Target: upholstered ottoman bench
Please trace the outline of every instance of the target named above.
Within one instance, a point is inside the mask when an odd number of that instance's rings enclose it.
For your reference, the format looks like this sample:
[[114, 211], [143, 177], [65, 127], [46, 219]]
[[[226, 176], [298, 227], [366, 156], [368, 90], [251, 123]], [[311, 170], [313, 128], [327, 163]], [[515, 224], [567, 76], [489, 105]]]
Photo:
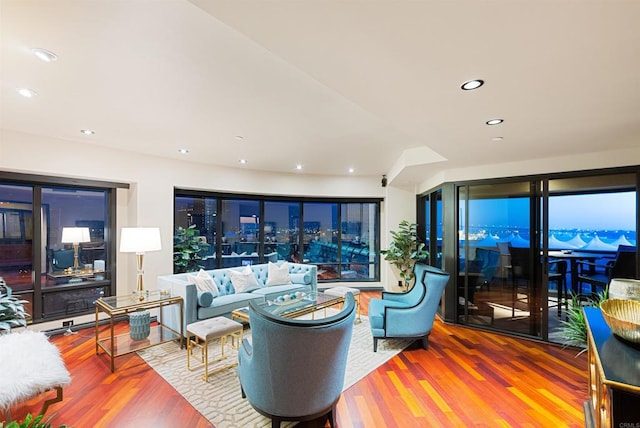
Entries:
[[[243, 328], [242, 324], [225, 317], [215, 317], [187, 325], [187, 366], [189, 370], [195, 370], [204, 366], [204, 371], [203, 380], [208, 382], [208, 377], [213, 374], [222, 370], [233, 367], [237, 365], [237, 361], [219, 368], [210, 373], [209, 370], [209, 364], [226, 358], [225, 352], [225, 348], [228, 338], [231, 338], [231, 344], [237, 351], [242, 340]], [[217, 339], [220, 339], [221, 351], [221, 355], [217, 358], [210, 361], [208, 350], [210, 342]], [[200, 364], [196, 367], [191, 367], [191, 359], [194, 347], [200, 348], [201, 352]]]
[[356, 308], [357, 316], [355, 322], [357, 323], [361, 322], [361, 318], [360, 313], [361, 312], [360, 305], [360, 290], [358, 289], [342, 286], [338, 286], [336, 287], [332, 287], [324, 290], [323, 293], [334, 296], [345, 297], [348, 292], [353, 294], [356, 301]]

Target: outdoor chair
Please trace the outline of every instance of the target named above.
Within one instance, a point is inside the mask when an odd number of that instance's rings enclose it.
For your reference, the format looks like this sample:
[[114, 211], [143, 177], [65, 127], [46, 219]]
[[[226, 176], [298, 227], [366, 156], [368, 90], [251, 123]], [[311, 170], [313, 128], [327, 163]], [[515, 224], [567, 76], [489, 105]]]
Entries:
[[581, 261], [577, 262], [578, 272], [579, 294], [582, 294], [582, 285], [586, 283], [591, 286], [591, 297], [595, 296], [598, 291], [602, 291], [606, 289], [612, 278], [628, 278], [633, 279], [637, 278], [636, 265], [636, 252], [635, 247], [630, 247], [620, 245], [614, 259], [606, 261], [604, 264], [595, 262]]

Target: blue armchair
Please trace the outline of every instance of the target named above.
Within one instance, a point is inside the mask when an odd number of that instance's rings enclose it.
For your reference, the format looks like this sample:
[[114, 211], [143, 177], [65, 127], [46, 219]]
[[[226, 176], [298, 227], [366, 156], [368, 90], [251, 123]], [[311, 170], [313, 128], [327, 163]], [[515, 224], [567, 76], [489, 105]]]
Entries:
[[423, 348], [428, 349], [428, 336], [431, 332], [441, 296], [450, 276], [447, 272], [418, 262], [414, 269], [416, 283], [410, 291], [403, 293], [382, 292], [382, 299], [371, 299], [369, 305], [369, 316], [373, 340], [373, 348], [376, 353], [378, 339], [389, 338], [409, 338], [422, 339]]
[[335, 427], [336, 406], [343, 389], [347, 356], [350, 344], [355, 315], [355, 301], [352, 294], [348, 292], [342, 310], [337, 314], [327, 318], [311, 320], [286, 319], [262, 310], [254, 301], [249, 301], [249, 313], [252, 341], [243, 340], [239, 355], [238, 373], [243, 398], [247, 398], [256, 411], [272, 419], [272, 427], [280, 427], [281, 421], [302, 421], [311, 420], [327, 415], [332, 427]]

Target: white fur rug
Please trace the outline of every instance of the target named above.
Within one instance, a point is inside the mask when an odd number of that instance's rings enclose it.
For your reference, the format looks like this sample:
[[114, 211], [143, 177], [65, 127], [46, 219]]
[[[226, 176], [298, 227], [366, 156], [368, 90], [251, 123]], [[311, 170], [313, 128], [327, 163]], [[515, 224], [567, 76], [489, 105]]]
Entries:
[[2, 373], [0, 377], [0, 408], [5, 409], [16, 403], [27, 400], [54, 387], [68, 385], [71, 380], [70, 375], [65, 366], [57, 347], [50, 342], [44, 333], [26, 330], [22, 332], [0, 335], [0, 369]]

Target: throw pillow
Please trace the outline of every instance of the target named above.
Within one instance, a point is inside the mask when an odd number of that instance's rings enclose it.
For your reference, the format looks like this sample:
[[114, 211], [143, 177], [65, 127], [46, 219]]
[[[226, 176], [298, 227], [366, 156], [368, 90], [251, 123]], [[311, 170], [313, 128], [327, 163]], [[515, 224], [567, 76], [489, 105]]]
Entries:
[[311, 284], [311, 274], [308, 272], [304, 273], [300, 273], [290, 274], [291, 282], [294, 284], [302, 284], [307, 285]]
[[212, 295], [212, 297], [216, 297], [219, 293], [218, 288], [213, 277], [210, 276], [207, 272], [202, 269], [201, 268], [197, 275], [188, 274], [187, 279], [190, 283], [194, 283], [198, 291], [204, 292], [209, 291]]
[[237, 293], [247, 292], [251, 290], [259, 287], [257, 280], [250, 266], [247, 266], [241, 270], [237, 270], [231, 269], [227, 271], [236, 294]]
[[291, 284], [291, 279], [289, 273], [289, 263], [285, 261], [279, 267], [276, 263], [270, 262], [268, 264], [268, 274], [266, 284], [266, 286], [270, 286]]
[[199, 291], [198, 290], [197, 295], [198, 306], [205, 307], [209, 307], [213, 301], [213, 296], [211, 292], [209, 291]]

